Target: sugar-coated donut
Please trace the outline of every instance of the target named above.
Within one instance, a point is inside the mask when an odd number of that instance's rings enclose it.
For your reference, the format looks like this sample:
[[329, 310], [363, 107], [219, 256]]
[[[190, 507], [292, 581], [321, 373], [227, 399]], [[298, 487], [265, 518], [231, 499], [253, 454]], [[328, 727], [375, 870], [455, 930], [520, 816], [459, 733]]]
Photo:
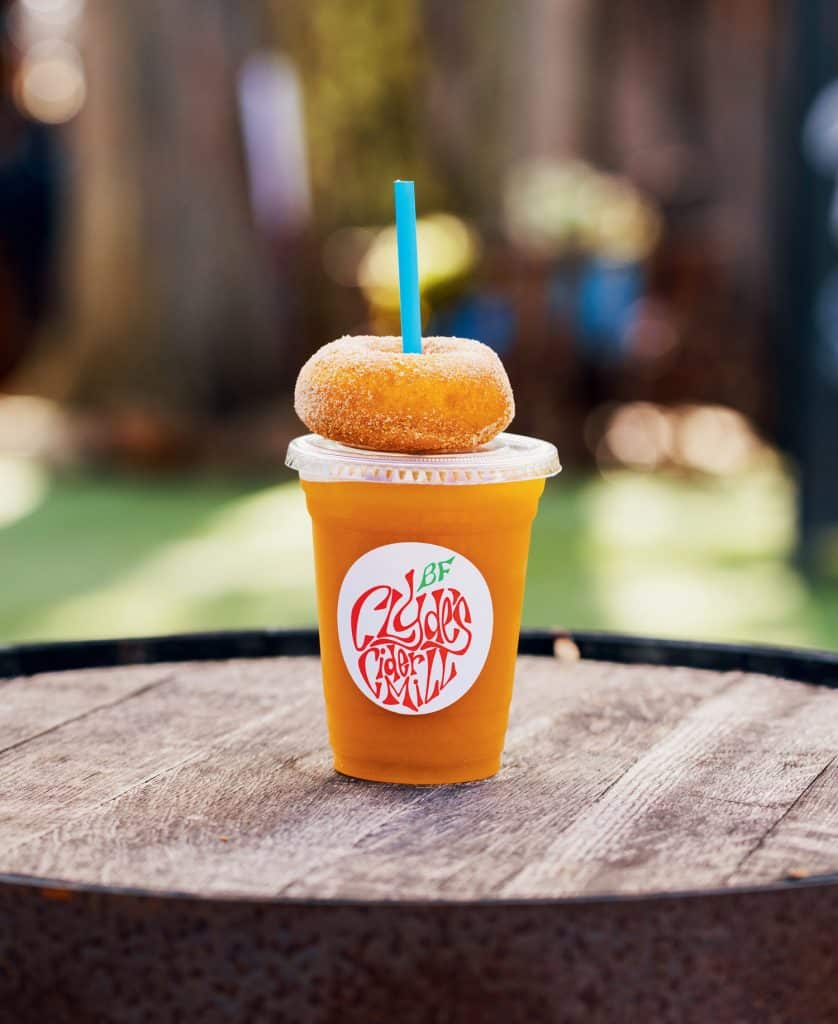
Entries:
[[422, 354], [404, 354], [400, 337], [347, 336], [321, 347], [302, 367], [295, 388], [295, 411], [310, 430], [333, 440], [359, 448], [407, 453], [469, 451], [489, 441], [508, 426], [514, 415], [514, 400], [506, 372], [494, 351], [476, 340], [442, 337], [423, 338]]

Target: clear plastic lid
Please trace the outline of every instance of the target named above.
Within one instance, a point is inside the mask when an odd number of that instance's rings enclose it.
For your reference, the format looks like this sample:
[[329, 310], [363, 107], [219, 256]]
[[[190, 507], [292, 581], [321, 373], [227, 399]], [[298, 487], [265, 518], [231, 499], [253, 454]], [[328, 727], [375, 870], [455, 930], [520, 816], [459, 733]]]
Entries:
[[492, 441], [471, 452], [439, 454], [409, 454], [380, 452], [353, 448], [314, 434], [305, 435], [290, 442], [285, 465], [299, 472], [301, 479], [318, 482], [365, 482], [438, 485], [460, 485], [498, 483], [551, 477], [559, 473], [561, 468], [556, 447], [548, 442], [519, 435], [502, 433]]

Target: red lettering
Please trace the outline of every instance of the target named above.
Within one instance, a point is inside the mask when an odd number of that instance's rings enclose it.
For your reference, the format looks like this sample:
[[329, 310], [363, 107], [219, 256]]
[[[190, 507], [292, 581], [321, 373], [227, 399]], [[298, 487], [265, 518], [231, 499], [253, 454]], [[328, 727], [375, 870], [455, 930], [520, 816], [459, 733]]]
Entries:
[[370, 587], [356, 599], [350, 615], [350, 628], [353, 645], [358, 652], [358, 671], [375, 700], [386, 706], [400, 706], [415, 711], [437, 698], [458, 675], [457, 660], [469, 650], [473, 639], [471, 610], [465, 596], [455, 588], [442, 585], [416, 596], [414, 570], [404, 576], [404, 588], [381, 585]]
[[[353, 643], [356, 649], [360, 651], [366, 649], [375, 636], [380, 633], [380, 629], [373, 634], [366, 633], [359, 643], [358, 632], [362, 614], [367, 618], [376, 618], [372, 613], [386, 611], [399, 593], [389, 586], [374, 586], [363, 593], [356, 601], [353, 607], [350, 618], [350, 627]], [[382, 620], [386, 623], [386, 617]]]

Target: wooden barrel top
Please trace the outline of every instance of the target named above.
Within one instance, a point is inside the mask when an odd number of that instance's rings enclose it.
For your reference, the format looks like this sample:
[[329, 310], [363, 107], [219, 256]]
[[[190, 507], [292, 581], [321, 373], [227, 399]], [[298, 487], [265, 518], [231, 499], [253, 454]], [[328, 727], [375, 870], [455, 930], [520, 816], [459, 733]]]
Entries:
[[[246, 945], [283, 915], [283, 935], [300, 926], [333, 971], [336, 953], [322, 946], [329, 927], [313, 921], [331, 905], [351, 914], [413, 907], [376, 925], [376, 934], [404, 944], [404, 928], [432, 927], [418, 914], [454, 907], [438, 934], [469, 954], [484, 981], [514, 955], [516, 939], [534, 927], [540, 938], [521, 952], [517, 972], [580, 942], [625, 975], [624, 991], [649, 974], [654, 949], [664, 938], [672, 956], [686, 933], [683, 974], [699, 985], [703, 954], [718, 982], [720, 952], [734, 958], [755, 927], [763, 944], [776, 925], [785, 947], [805, 939], [810, 966], [765, 964], [764, 976], [809, 1008], [805, 1020], [818, 1020], [825, 1003], [820, 981], [838, 970], [835, 935], [809, 950], [810, 930], [835, 920], [838, 899], [838, 658], [768, 651], [753, 655], [728, 649], [637, 644], [550, 637], [556, 657], [520, 656], [504, 764], [495, 779], [457, 786], [413, 787], [369, 783], [338, 776], [330, 767], [317, 656], [184, 660], [52, 671], [0, 679], [0, 992], [18, 1006], [18, 1019], [88, 1020], [84, 1001], [66, 1018], [48, 1003], [4, 992], [3, 930], [53, 936], [35, 972], [59, 970], [67, 934], [101, 933], [97, 946], [113, 952], [162, 895], [180, 901], [180, 928], [200, 942], [214, 913], [221, 932]], [[496, 1020], [487, 1007], [506, 1005], [505, 1021], [529, 1019], [551, 1005], [546, 974], [515, 1001], [481, 987], [463, 1020]], [[581, 967], [563, 989], [576, 994], [579, 1009], [550, 1019], [597, 1020], [608, 999]], [[713, 1020], [789, 1020], [759, 1013], [739, 987], [734, 1001], [715, 1004]], [[658, 1020], [691, 1020], [686, 995], [665, 1010], [636, 996], [634, 1007]], [[586, 649], [688, 663], [686, 667], [577, 659]], [[642, 937], [639, 963], [611, 949], [611, 927]], [[5, 669], [51, 664], [34, 648], [5, 653]], [[571, 926], [580, 907], [606, 905], [626, 916]], [[728, 666], [738, 663], [774, 671], [788, 664], [811, 683]], [[149, 652], [129, 641], [100, 659], [136, 660]], [[236, 1020], [242, 1005], [221, 1002], [204, 1019]], [[260, 924], [224, 916], [258, 905], [269, 916]], [[90, 648], [64, 647], [68, 664], [98, 660]], [[495, 916], [451, 939], [471, 910]], [[98, 1001], [88, 1019], [140, 1021], [128, 1012], [109, 1016]], [[237, 1019], [331, 1019], [328, 1013], [302, 1018], [297, 1005], [288, 1017], [255, 1014]], [[186, 999], [175, 975], [163, 986], [173, 999]], [[503, 949], [474, 953], [508, 929]], [[378, 1020], [365, 993], [357, 1019]], [[727, 671], [699, 668], [709, 650]], [[226, 975], [231, 963], [228, 947], [218, 953], [218, 971]], [[59, 928], [55, 922], [71, 902], [76, 916]], [[299, 935], [272, 955], [292, 956]], [[813, 889], [830, 894], [826, 902], [806, 898]], [[313, 651], [313, 636], [290, 646]], [[368, 943], [371, 917], [358, 924]], [[561, 918], [537, 917], [564, 905]], [[801, 917], [789, 918], [789, 892]], [[401, 964], [402, 994], [410, 965]], [[545, 649], [545, 635], [528, 647]]]
[[174, 663], [49, 673], [4, 681], [0, 690], [0, 872], [127, 888], [201, 894], [353, 899], [540, 899], [594, 893], [641, 893], [721, 888], [838, 872], [838, 690], [754, 673], [520, 657], [503, 770], [493, 780], [469, 785], [415, 788], [362, 782], [334, 774], [327, 742], [317, 657]]

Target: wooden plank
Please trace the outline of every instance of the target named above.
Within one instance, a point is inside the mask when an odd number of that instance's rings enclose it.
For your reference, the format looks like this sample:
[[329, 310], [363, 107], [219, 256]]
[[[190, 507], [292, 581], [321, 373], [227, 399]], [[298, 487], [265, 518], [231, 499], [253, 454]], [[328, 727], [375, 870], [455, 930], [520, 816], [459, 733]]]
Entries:
[[[37, 836], [76, 819], [83, 829], [94, 808], [117, 798], [129, 789], [195, 757], [217, 740], [262, 718], [272, 717], [280, 734], [286, 721], [301, 724], [295, 714], [301, 711], [305, 722], [312, 716], [317, 703], [312, 699], [321, 687], [318, 659], [294, 659], [292, 676], [276, 660], [186, 664], [158, 667], [169, 677], [159, 685], [141, 687], [133, 699], [110, 704], [0, 754], [0, 869], [14, 870], [8, 852]], [[90, 686], [95, 686], [113, 670], [89, 672]], [[147, 668], [142, 668], [138, 677], [147, 679]]]
[[589, 892], [634, 892], [722, 886], [741, 859], [756, 846], [834, 756], [838, 731], [838, 694], [799, 683], [747, 675], [688, 714], [683, 723], [653, 747], [600, 797], [565, 827], [542, 854], [500, 887], [504, 897], [520, 897]]
[[[431, 790], [359, 782], [337, 775], [332, 768], [320, 696], [283, 707], [222, 739], [196, 757], [160, 773], [88, 815], [3, 855], [1, 861], [10, 871], [107, 884], [207, 893], [267, 894], [310, 869], [333, 849], [346, 850], [356, 838], [410, 804], [427, 798]], [[288, 660], [284, 684], [298, 683], [301, 659]]]
[[495, 779], [466, 787], [447, 787], [430, 792], [429, 798], [359, 839], [349, 854], [321, 858], [315, 868], [283, 889], [284, 894], [385, 898], [396, 892], [403, 898], [476, 898], [497, 896], [504, 880], [544, 854], [554, 834], [594, 801], [652, 745], [701, 702], [731, 684], [737, 676], [704, 671], [584, 662], [567, 666], [544, 658], [521, 658], [503, 769]]
[[[768, 878], [791, 878], [800, 879], [838, 873], [838, 759], [833, 758], [816, 777], [800, 797], [746, 855], [727, 879], [728, 884], [752, 884]], [[838, 728], [833, 717], [834, 736], [838, 737]]]
[[480, 784], [417, 789], [350, 781], [332, 773], [319, 697], [302, 703], [291, 717], [269, 716], [218, 742], [188, 762], [160, 774], [86, 816], [17, 849], [2, 859], [11, 869], [46, 876], [192, 892], [401, 897], [482, 896], [550, 843], [552, 831], [603, 791], [656, 740], [706, 697], [731, 684], [731, 678], [716, 673], [585, 663], [564, 666], [542, 658], [521, 659], [505, 768], [495, 780]]
[[149, 665], [99, 670], [71, 671], [0, 680], [0, 753], [68, 722], [132, 697], [169, 677], [169, 670], [158, 665]]

